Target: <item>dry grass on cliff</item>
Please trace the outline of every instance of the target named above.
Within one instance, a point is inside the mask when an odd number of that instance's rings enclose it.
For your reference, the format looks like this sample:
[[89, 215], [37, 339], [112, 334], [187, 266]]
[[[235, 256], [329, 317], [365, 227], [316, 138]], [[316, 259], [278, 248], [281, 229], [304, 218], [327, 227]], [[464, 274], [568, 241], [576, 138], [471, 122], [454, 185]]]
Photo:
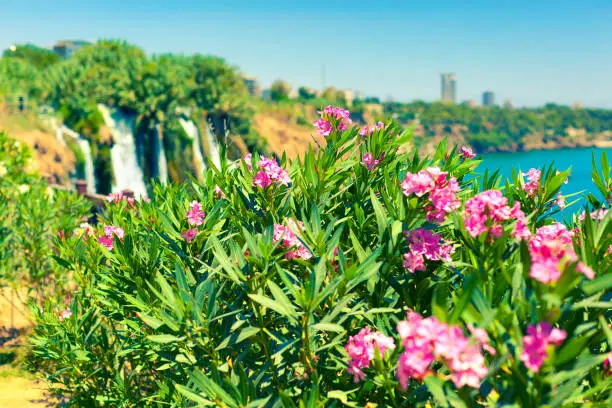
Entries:
[[316, 145], [312, 138], [320, 144], [324, 144], [324, 138], [318, 135], [314, 131], [312, 126], [300, 125], [296, 123], [294, 115], [281, 112], [268, 111], [268, 112], [256, 114], [253, 121], [253, 125], [260, 135], [266, 138], [268, 142], [269, 150], [280, 156], [285, 152], [288, 158], [294, 158], [303, 153], [308, 149], [309, 144]]
[[45, 128], [35, 116], [31, 113], [19, 114], [12, 113], [0, 107], [0, 131], [6, 131], [10, 137], [28, 145], [33, 151], [34, 166], [41, 174], [55, 177], [57, 182], [66, 182], [68, 179], [68, 174], [75, 168], [75, 157], [68, 147], [61, 144], [49, 130]]

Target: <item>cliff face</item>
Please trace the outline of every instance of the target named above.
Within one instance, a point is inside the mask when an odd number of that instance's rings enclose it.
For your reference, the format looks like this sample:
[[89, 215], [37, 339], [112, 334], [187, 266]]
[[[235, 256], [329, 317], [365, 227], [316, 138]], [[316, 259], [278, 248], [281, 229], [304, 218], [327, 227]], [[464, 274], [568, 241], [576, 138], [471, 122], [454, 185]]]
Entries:
[[309, 125], [304, 122], [298, 125], [295, 114], [277, 111], [268, 111], [259, 113], [254, 116], [253, 125], [256, 131], [268, 141], [268, 149], [273, 153], [280, 156], [285, 152], [288, 158], [294, 158], [308, 150], [309, 143], [316, 147], [316, 143], [324, 144], [324, 137], [319, 136], [313, 129], [312, 125]]
[[56, 183], [65, 184], [68, 182], [69, 174], [74, 171], [75, 165], [75, 157], [71, 150], [59, 142], [52, 133], [45, 129], [33, 115], [27, 114], [12, 114], [0, 108], [0, 130], [6, 131], [10, 137], [28, 145], [32, 149], [33, 166], [41, 175], [52, 177]]
[[[536, 150], [548, 150], [579, 147], [612, 147], [612, 131], [609, 130], [597, 133], [589, 133], [584, 128], [570, 127], [566, 128], [564, 134], [558, 134], [553, 131], [536, 132], [525, 134], [521, 140], [513, 140], [508, 137], [498, 140], [484, 136], [474, 137], [466, 125], [460, 124], [445, 125], [437, 123], [426, 130], [418, 121], [404, 123], [404, 127], [413, 127], [414, 143], [423, 154], [433, 153], [440, 142], [446, 137], [449, 145], [472, 145], [479, 153], [510, 152]], [[286, 107], [282, 109], [274, 108], [264, 109], [254, 117], [254, 126], [261, 136], [267, 139], [269, 150], [280, 156], [284, 150], [289, 157], [294, 157], [306, 151], [309, 144], [324, 143], [324, 138], [317, 135], [310, 123], [318, 117], [315, 109], [304, 110], [304, 107], [291, 109]], [[366, 112], [352, 117], [355, 124], [374, 123], [377, 116]], [[494, 124], [488, 123], [489, 130], [495, 130]]]

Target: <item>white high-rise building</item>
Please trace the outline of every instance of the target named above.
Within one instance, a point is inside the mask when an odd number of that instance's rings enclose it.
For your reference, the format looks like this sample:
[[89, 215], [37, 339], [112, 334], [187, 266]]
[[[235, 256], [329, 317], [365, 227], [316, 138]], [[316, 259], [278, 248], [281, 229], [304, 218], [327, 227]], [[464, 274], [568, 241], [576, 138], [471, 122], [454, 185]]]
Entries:
[[442, 101], [450, 102], [455, 103], [456, 101], [456, 75], [453, 73], [446, 73], [441, 75], [441, 97]]

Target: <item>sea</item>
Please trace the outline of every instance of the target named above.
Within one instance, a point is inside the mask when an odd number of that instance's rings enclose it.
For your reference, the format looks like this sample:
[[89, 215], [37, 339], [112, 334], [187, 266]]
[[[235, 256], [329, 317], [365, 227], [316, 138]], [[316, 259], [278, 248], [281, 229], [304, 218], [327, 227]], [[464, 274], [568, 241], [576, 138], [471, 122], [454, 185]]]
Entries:
[[486, 167], [491, 171], [499, 169], [503, 177], [507, 177], [511, 180], [513, 168], [517, 171], [525, 172], [531, 168], [539, 169], [552, 163], [559, 170], [571, 170], [568, 184], [562, 186], [561, 191], [563, 195], [578, 193], [578, 195], [567, 200], [568, 205], [571, 201], [579, 200], [574, 204], [565, 208], [556, 218], [570, 218], [572, 213], [582, 212], [586, 203], [585, 197], [590, 191], [600, 197], [598, 191], [592, 180], [592, 155], [594, 154], [601, 172], [600, 159], [604, 150], [612, 167], [612, 148], [573, 148], [569, 149], [548, 150], [540, 150], [523, 152], [501, 153], [490, 153], [482, 154], [482, 161], [476, 172], [482, 173]]

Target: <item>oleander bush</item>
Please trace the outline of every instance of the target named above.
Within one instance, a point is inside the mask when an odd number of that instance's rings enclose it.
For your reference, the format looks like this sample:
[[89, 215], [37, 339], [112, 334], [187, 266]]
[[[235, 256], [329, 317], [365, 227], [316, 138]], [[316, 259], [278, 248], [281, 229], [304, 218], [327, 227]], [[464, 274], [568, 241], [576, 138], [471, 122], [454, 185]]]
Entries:
[[563, 224], [557, 221], [564, 200], [558, 193], [569, 172], [547, 167], [502, 180], [498, 173], [480, 170], [478, 157], [468, 148], [448, 149], [443, 142], [431, 158], [404, 152], [411, 135], [390, 122], [363, 129], [350, 128], [349, 112], [328, 106], [314, 126], [328, 143], [292, 162], [252, 154], [235, 163], [223, 162], [219, 169], [210, 165], [202, 183], [156, 186], [149, 199], [130, 200], [113, 194], [98, 225], [82, 225], [59, 240], [56, 262], [77, 284], [72, 292], [48, 297], [43, 307], [32, 307], [37, 323], [32, 339], [33, 364], [70, 405], [82, 407], [203, 406], [239, 407], [390, 406], [605, 406], [612, 403], [611, 349], [612, 225], [609, 209], [612, 180], [605, 155], [594, 165], [593, 178], [600, 192]]
[[56, 240], [67, 231], [72, 231], [88, 214], [89, 210], [87, 201], [66, 191], [51, 189], [48, 185], [33, 169], [30, 150], [25, 145], [11, 139], [4, 133], [0, 133], [0, 287], [9, 286], [19, 298], [26, 294], [21, 289], [25, 289], [35, 303], [41, 303], [47, 295], [61, 293], [73, 282], [68, 268], [57, 264], [53, 257], [59, 255], [59, 250]]

